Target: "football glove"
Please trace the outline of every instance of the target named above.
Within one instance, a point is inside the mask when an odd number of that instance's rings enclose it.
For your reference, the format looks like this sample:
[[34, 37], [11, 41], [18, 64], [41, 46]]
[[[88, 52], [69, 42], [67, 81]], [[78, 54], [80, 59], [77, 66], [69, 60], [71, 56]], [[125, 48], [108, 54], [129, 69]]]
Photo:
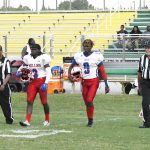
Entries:
[[21, 71], [17, 71], [16, 73], [16, 77], [20, 78], [22, 74], [22, 72]]
[[48, 86], [48, 85], [49, 84], [46, 83], [42, 84], [40, 88], [41, 90], [41, 91], [45, 92], [47, 90]]

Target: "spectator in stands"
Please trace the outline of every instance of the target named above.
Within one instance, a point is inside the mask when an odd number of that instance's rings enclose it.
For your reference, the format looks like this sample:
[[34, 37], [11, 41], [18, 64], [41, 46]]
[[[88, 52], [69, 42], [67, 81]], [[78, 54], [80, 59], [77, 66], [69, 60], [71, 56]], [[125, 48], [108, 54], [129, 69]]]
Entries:
[[143, 36], [145, 36], [141, 38], [141, 43], [142, 47], [146, 47], [144, 46], [147, 45], [147, 44], [150, 40], [150, 25], [148, 25], [146, 29], [147, 30], [143, 32], [142, 35]]
[[130, 50], [133, 50], [133, 52], [135, 48], [139, 48], [140, 41], [139, 34], [143, 34], [142, 33], [139, 28], [138, 26], [134, 26], [131, 32], [129, 33], [131, 34], [127, 44], [127, 48]]
[[35, 40], [33, 38], [29, 38], [27, 45], [22, 49], [21, 55], [22, 59], [25, 55], [30, 54], [31, 54], [31, 51], [30, 46], [34, 44], [35, 44]]
[[128, 42], [124, 39], [124, 35], [129, 33], [124, 29], [125, 27], [126, 26], [122, 25], [121, 24], [120, 29], [121, 30], [117, 31], [117, 37], [118, 41], [115, 43], [114, 44], [114, 48], [122, 48], [123, 46], [123, 42], [125, 44]]
[[120, 36], [122, 34], [128, 34], [128, 33], [124, 28], [126, 27], [123, 25], [120, 26], [120, 31], [117, 31], [118, 36]]

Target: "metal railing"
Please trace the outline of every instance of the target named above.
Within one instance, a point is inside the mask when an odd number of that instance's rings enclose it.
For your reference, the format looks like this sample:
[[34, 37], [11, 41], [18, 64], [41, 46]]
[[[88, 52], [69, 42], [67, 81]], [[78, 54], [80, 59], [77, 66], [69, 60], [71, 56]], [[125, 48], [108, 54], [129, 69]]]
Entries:
[[[55, 56], [55, 58], [60, 55], [61, 56], [72, 56], [77, 52], [82, 51], [82, 44], [83, 40], [89, 38], [93, 40], [95, 44], [93, 48], [93, 50], [100, 50], [103, 54], [106, 60], [111, 61], [127, 61], [132, 60], [134, 61], [139, 59], [139, 57], [145, 53], [144, 47], [146, 44], [150, 39], [150, 35], [146, 34], [136, 35], [130, 35], [130, 34], [118, 36], [117, 34], [113, 35], [112, 34], [98, 35], [90, 35], [92, 34], [86, 35], [79, 35], [74, 41], [70, 41], [70, 43], [66, 44], [60, 40], [60, 41], [52, 34], [48, 36], [44, 34], [42, 35], [33, 35], [32, 38], [34, 38], [36, 42], [40, 44], [43, 52], [50, 54], [52, 58]], [[12, 56], [16, 56], [21, 57], [21, 52], [23, 48], [26, 44], [28, 40], [32, 36], [19, 35], [21, 36], [11, 35], [3, 35], [5, 36], [0, 36], [0, 42], [3, 48], [4, 55], [9, 57]]]

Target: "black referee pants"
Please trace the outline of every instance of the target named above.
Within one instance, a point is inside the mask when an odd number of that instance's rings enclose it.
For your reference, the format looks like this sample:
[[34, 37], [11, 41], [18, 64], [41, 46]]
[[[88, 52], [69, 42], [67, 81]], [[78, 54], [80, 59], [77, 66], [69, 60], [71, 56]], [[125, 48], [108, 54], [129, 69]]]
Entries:
[[143, 123], [147, 126], [150, 126], [150, 80], [142, 80], [142, 85], [141, 83], [142, 87], [142, 102], [143, 114], [145, 121], [145, 123]]
[[11, 92], [9, 86], [10, 85], [6, 85], [4, 91], [0, 91], [0, 105], [1, 107], [6, 120], [6, 123], [11, 124], [12, 124], [14, 119], [13, 120], [12, 112], [11, 97]]

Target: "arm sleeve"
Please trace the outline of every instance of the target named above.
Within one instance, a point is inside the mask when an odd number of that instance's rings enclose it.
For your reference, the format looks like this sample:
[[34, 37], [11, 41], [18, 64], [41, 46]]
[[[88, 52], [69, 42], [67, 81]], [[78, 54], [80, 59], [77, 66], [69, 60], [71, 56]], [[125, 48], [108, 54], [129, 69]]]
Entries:
[[107, 80], [107, 75], [105, 71], [105, 68], [102, 61], [98, 66], [98, 68], [100, 76], [103, 80]]

